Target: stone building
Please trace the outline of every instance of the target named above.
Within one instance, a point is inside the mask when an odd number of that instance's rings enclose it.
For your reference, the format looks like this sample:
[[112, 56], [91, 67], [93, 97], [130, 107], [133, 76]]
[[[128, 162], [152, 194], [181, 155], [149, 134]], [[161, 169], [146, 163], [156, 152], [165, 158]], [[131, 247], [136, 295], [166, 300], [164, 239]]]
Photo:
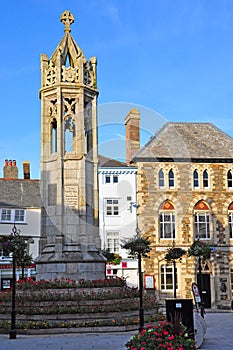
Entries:
[[64, 24], [64, 35], [61, 41], [50, 58], [45, 54], [41, 54], [41, 87], [40, 91], [41, 105], [41, 185], [42, 207], [41, 242], [40, 255], [36, 261], [37, 267], [37, 279], [65, 278], [83, 279], [96, 279], [105, 277], [105, 259], [100, 252], [100, 243], [98, 219], [98, 173], [97, 126], [97, 100], [98, 94], [96, 76], [96, 68], [97, 62], [94, 56], [88, 61], [70, 33], [70, 26], [74, 21], [74, 17], [68, 10], [61, 15], [60, 21]]
[[[233, 281], [232, 277], [233, 273], [233, 139], [210, 123], [166, 123], [143, 148], [136, 153], [132, 159], [138, 169], [137, 198], [139, 206], [138, 213], [138, 221], [139, 227], [144, 234], [150, 237], [152, 250], [149, 259], [145, 259], [144, 264], [145, 274], [154, 278], [155, 293], [160, 300], [173, 296], [173, 267], [168, 265], [164, 259], [167, 249], [173, 245], [187, 250], [196, 239], [209, 243], [212, 250], [210, 261], [203, 263], [202, 270], [202, 294], [206, 307], [222, 309], [227, 309], [231, 307]], [[177, 297], [192, 298], [191, 284], [198, 279], [198, 264], [194, 258], [185, 256], [177, 266]]]

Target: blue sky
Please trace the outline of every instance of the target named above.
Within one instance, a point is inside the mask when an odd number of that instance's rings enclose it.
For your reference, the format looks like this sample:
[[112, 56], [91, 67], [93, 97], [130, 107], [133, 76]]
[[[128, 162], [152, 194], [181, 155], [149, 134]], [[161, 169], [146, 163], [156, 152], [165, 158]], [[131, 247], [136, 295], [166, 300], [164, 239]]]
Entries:
[[[93, 0], [22, 0], [2, 1], [0, 26], [1, 44], [0, 67], [0, 103], [1, 107], [0, 150], [0, 166], [4, 164], [5, 159], [16, 159], [21, 173], [22, 160], [30, 160], [32, 178], [39, 178], [40, 145], [40, 101], [38, 95], [40, 87], [40, 53], [47, 53], [50, 57], [63, 36], [63, 25], [60, 21], [60, 14], [68, 8], [75, 17], [75, 22], [72, 26], [72, 35], [88, 59], [92, 56], [97, 56], [98, 64], [98, 71], [100, 142], [101, 153], [108, 155], [109, 149], [117, 149], [117, 154], [112, 155], [119, 158], [124, 156], [124, 147], [110, 147], [106, 137], [108, 133], [110, 140], [122, 141], [124, 134], [123, 121], [128, 108], [136, 106], [142, 111], [142, 124], [145, 138], [153, 134], [160, 121], [182, 121], [211, 122], [233, 137], [233, 0], [227, 0]], [[118, 113], [114, 113], [117, 104], [122, 107]]]

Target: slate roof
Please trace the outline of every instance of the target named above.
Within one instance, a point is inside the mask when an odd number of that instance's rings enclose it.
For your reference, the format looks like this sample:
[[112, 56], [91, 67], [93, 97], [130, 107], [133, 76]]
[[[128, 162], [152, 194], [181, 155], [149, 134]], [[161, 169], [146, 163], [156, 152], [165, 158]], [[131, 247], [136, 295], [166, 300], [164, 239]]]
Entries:
[[123, 162], [121, 162], [117, 160], [110, 158], [107, 157], [102, 155], [100, 155], [98, 156], [99, 162], [99, 167], [116, 168], [123, 167], [127, 167], [127, 164]]
[[222, 162], [233, 162], [233, 138], [223, 132], [211, 123], [175, 123], [169, 122], [164, 125], [150, 140], [145, 146], [134, 155], [132, 161], [136, 162], [145, 161], [189, 161]]
[[40, 184], [39, 180], [14, 179], [8, 179], [0, 178], [0, 207], [4, 207], [27, 208], [41, 208]]

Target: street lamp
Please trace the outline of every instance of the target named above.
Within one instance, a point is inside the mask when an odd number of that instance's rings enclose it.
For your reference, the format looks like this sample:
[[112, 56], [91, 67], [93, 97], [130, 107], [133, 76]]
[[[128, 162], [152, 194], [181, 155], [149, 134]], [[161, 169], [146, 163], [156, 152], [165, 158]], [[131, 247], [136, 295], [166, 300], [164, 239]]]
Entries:
[[139, 280], [139, 297], [140, 301], [139, 308], [139, 331], [141, 332], [143, 330], [144, 326], [144, 316], [143, 299], [143, 279], [141, 265], [141, 253], [138, 253], [138, 262]]
[[[12, 264], [12, 300], [11, 319], [11, 327], [9, 335], [9, 339], [16, 339], [16, 312], [15, 308], [16, 296], [16, 257], [14, 244], [13, 242], [13, 246], [12, 253], [13, 251]], [[12, 233], [11, 236], [13, 240], [18, 234], [17, 227], [16, 229], [15, 223], [12, 229]]]

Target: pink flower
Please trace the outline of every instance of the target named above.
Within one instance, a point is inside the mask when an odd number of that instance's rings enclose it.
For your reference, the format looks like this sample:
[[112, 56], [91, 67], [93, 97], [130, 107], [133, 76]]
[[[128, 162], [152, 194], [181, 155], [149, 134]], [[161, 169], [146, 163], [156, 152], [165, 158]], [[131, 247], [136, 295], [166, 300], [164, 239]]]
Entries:
[[174, 339], [174, 335], [172, 335], [168, 337], [168, 340], [173, 340]]
[[167, 331], [163, 331], [163, 333], [165, 336], [169, 334]]

